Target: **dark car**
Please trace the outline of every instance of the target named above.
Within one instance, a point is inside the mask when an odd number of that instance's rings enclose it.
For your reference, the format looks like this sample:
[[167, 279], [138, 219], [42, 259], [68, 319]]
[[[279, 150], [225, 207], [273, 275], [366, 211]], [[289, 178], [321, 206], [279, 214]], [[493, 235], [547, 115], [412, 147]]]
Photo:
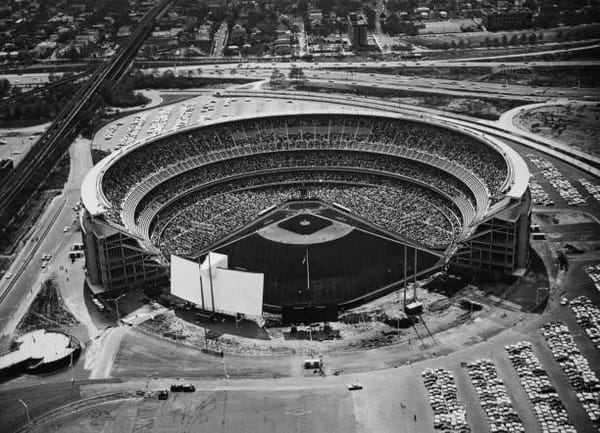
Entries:
[[182, 384], [172, 384], [170, 387], [171, 392], [182, 392], [184, 388], [184, 385]]
[[158, 399], [161, 400], [167, 400], [168, 398], [168, 394], [169, 394], [168, 390], [162, 390], [158, 392]]
[[195, 386], [191, 384], [186, 384], [182, 386], [183, 393], [184, 392], [195, 392]]

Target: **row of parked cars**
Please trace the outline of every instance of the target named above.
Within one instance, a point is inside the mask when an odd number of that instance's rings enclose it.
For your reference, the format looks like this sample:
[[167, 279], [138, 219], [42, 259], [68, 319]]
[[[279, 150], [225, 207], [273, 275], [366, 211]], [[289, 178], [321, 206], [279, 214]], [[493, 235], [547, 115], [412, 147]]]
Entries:
[[533, 351], [531, 341], [522, 341], [515, 344], [505, 346], [508, 356], [531, 403], [538, 422], [543, 433], [577, 433], [569, 418], [567, 412], [558, 395], [555, 388], [540, 361]]
[[527, 156], [530, 160], [542, 174], [550, 183], [559, 194], [561, 197], [569, 206], [582, 205], [586, 204], [585, 200], [579, 192], [574, 187], [550, 161], [534, 155], [535, 154], [528, 154]]
[[188, 103], [183, 103], [181, 107], [177, 118], [175, 121], [175, 129], [183, 128], [189, 125], [194, 109], [195, 111], [196, 104], [187, 102]]
[[597, 349], [600, 349], [600, 309], [588, 298], [584, 296], [580, 296], [570, 301], [570, 307], [574, 314], [578, 323], [592, 341]]
[[530, 189], [532, 197], [532, 201], [534, 205], [539, 206], [552, 206], [556, 203], [551, 199], [549, 195], [537, 181], [531, 179], [530, 184]]
[[493, 361], [488, 359], [479, 359], [473, 362], [466, 363], [467, 371], [475, 390], [481, 406], [488, 420], [491, 432], [520, 433], [526, 433], [523, 424], [513, 406], [510, 397], [502, 379], [499, 377]]
[[600, 291], [600, 264], [596, 264], [598, 265], [588, 265], [583, 268], [586, 272], [588, 276], [593, 282], [596, 289], [596, 290]]
[[577, 396], [592, 422], [594, 422], [600, 428], [600, 382], [596, 374], [592, 371], [586, 358], [582, 356], [567, 326], [561, 322], [550, 322], [543, 325], [541, 329], [542, 333], [548, 344], [552, 352], [553, 356], [557, 361], [574, 390]]
[[172, 111], [174, 107], [168, 106], [163, 108], [159, 109], [156, 115], [152, 120], [148, 129], [145, 135], [152, 136], [160, 135], [163, 131], [168, 121]]
[[600, 201], [600, 185], [596, 184], [593, 183], [587, 180], [582, 178], [583, 179], [579, 179], [579, 181], [589, 194], [593, 196], [599, 203]]
[[434, 428], [444, 431], [449, 431], [457, 433], [467, 433], [471, 431], [467, 419], [465, 407], [459, 402], [456, 383], [452, 373], [448, 370], [441, 368], [434, 369], [428, 368], [421, 373], [427, 391], [430, 403], [434, 413]]
[[127, 132], [121, 137], [116, 147], [120, 148], [124, 146], [127, 146], [133, 143], [137, 140], [138, 135], [146, 121], [148, 116], [147, 114], [139, 114], [134, 116], [132, 120], [129, 124], [127, 128]]

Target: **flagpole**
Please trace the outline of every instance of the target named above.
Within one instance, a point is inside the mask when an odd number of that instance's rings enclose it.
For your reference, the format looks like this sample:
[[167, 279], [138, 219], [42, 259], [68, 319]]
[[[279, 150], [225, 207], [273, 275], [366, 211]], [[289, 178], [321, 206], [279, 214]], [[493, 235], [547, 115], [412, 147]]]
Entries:
[[209, 267], [210, 289], [211, 287], [211, 297], [212, 309], [213, 313], [215, 312], [214, 297], [213, 284], [212, 275], [211, 256], [210, 257], [211, 252], [209, 251], [208, 255]]
[[312, 297], [310, 291], [310, 276], [309, 259], [309, 255], [308, 248], [306, 248], [306, 266], [307, 286], [307, 291], [309, 298], [309, 304], [311, 303]]

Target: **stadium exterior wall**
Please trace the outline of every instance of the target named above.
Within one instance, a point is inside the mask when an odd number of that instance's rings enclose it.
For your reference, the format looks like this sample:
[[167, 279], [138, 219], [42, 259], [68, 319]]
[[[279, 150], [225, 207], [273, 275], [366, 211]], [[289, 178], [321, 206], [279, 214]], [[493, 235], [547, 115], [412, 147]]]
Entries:
[[91, 284], [102, 287], [104, 291], [122, 290], [139, 287], [145, 283], [152, 285], [166, 277], [166, 269], [157, 261], [155, 256], [147, 251], [139, 240], [124, 232], [115, 228], [107, 227], [105, 222], [96, 220], [85, 210], [81, 218], [82, 234], [86, 263], [87, 276]]
[[518, 201], [506, 209], [480, 223], [471, 237], [464, 241], [453, 256], [451, 261], [455, 264], [475, 269], [499, 272], [506, 274], [517, 274], [524, 271], [529, 263], [529, 244], [531, 213], [531, 196], [528, 189], [522, 200]]

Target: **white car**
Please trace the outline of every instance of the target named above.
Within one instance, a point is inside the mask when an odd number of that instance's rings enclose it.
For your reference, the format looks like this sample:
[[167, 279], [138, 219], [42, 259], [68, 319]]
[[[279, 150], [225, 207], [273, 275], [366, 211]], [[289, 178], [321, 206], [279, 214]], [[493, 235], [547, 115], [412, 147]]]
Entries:
[[63, 233], [64, 231], [65, 233], [69, 231], [69, 226], [65, 226], [63, 229]]
[[9, 279], [11, 278], [13, 274], [10, 272], [8, 272], [7, 274], [6, 272], [5, 279]]

